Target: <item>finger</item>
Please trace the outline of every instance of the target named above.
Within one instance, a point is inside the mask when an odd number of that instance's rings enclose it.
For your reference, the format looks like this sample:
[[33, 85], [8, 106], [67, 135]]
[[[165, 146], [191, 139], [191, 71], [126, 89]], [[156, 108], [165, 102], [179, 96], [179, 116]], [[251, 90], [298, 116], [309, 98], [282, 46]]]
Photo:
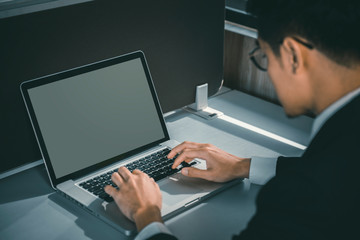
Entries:
[[[160, 187], [155, 181], [153, 183], [156, 188], [156, 190], [160, 192]], [[160, 193], [160, 194], [161, 194], [162, 193]]]
[[136, 169], [133, 171], [133, 174], [139, 176], [139, 177], [143, 177], [150, 178], [148, 174], [140, 170]]
[[190, 148], [194, 148], [198, 147], [199, 144], [197, 143], [186, 141], [173, 148], [168, 155], [168, 158], [171, 159], [176, 156], [176, 154], [180, 153], [185, 149]]
[[120, 186], [124, 181], [122, 178], [123, 177], [120, 177], [119, 173], [116, 172], [112, 174], [111, 177], [112, 182], [115, 183], [119, 188]]
[[125, 167], [120, 167], [118, 170], [119, 175], [122, 177], [125, 182], [127, 182], [131, 176], [131, 172]]
[[181, 171], [182, 174], [189, 177], [200, 178], [207, 180], [212, 180], [211, 176], [211, 172], [210, 172], [207, 170], [203, 170], [195, 168], [189, 167], [185, 167], [187, 168], [183, 168]]
[[114, 198], [114, 197], [118, 191], [118, 190], [113, 187], [109, 185], [106, 185], [104, 189], [107, 194]]
[[144, 172], [140, 171], [142, 170], [136, 169], [135, 170], [134, 169], [132, 173], [136, 175], [142, 174]]
[[172, 166], [172, 169], [174, 169], [178, 167], [181, 163], [185, 162], [189, 163], [195, 159], [193, 158], [186, 158], [182, 159], [184, 161], [179, 162], [175, 162], [175, 160]]
[[184, 152], [179, 155], [174, 161], [174, 162], [172, 166], [173, 169], [177, 168], [183, 161], [188, 162], [192, 161], [194, 158], [195, 157], [191, 157], [191, 153], [188, 153], [192, 150], [187, 149], [185, 150], [184, 151]]
[[175, 160], [172, 166], [173, 169], [177, 167], [181, 162], [186, 161], [188, 162], [194, 159], [195, 158], [200, 158], [205, 160], [206, 159], [208, 155], [206, 149], [207, 148], [199, 148], [195, 149], [187, 149], [182, 152]]

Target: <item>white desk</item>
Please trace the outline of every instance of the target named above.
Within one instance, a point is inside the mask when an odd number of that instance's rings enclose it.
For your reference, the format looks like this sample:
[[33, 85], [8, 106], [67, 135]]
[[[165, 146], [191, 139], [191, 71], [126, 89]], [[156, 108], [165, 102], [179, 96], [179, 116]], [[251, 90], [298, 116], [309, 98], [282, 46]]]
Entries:
[[[302, 150], [237, 125], [236, 121], [232, 123], [227, 120], [234, 119], [244, 122], [300, 144], [307, 145], [312, 123], [312, 119], [305, 117], [290, 120], [286, 118], [281, 107], [269, 103], [236, 91], [230, 91], [226, 93], [210, 99], [209, 106], [223, 112], [227, 117], [220, 119], [206, 120], [182, 110], [176, 112], [166, 117], [167, 123], [171, 137], [181, 142], [187, 140], [198, 142], [211, 143], [233, 154], [245, 157], [258, 156], [300, 155]], [[0, 180], [0, 239], [127, 239], [122, 234], [54, 192], [50, 185], [44, 166], [41, 165]], [[261, 186], [252, 185], [246, 180], [236, 185], [181, 214], [167, 221], [166, 224], [179, 239], [230, 239], [232, 234], [236, 234], [246, 227], [247, 223], [255, 212], [255, 198]]]

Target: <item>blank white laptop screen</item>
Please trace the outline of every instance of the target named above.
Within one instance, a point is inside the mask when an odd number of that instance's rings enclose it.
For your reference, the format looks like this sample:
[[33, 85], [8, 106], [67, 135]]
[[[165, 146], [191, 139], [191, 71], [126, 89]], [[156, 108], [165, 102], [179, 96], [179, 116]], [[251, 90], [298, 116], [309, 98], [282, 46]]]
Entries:
[[44, 85], [29, 89], [29, 96], [33, 104], [35, 113], [54, 171], [56, 179], [114, 157], [166, 137], [165, 136], [140, 58], [132, 60], [93, 71]]

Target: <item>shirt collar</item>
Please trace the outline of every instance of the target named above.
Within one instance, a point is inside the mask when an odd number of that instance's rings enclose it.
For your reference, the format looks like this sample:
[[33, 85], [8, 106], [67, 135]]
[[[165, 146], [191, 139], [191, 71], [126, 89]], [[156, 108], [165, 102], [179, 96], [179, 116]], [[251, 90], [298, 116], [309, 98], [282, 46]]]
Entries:
[[315, 118], [312, 128], [310, 140], [312, 140], [325, 122], [333, 115], [352, 100], [353, 99], [360, 94], [360, 88], [357, 88], [357, 89], [347, 94], [332, 104], [328, 107]]

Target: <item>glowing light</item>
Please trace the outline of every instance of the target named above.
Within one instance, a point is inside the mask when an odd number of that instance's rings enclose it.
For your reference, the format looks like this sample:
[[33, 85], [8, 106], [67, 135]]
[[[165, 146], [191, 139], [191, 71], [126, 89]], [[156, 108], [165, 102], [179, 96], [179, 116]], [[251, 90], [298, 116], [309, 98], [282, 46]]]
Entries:
[[303, 145], [283, 137], [260, 128], [254, 126], [244, 122], [228, 116], [224, 115], [220, 116], [218, 118], [236, 125], [244, 128], [262, 135], [270, 138], [284, 143], [294, 147], [298, 148], [302, 150], [305, 150], [307, 147]]

